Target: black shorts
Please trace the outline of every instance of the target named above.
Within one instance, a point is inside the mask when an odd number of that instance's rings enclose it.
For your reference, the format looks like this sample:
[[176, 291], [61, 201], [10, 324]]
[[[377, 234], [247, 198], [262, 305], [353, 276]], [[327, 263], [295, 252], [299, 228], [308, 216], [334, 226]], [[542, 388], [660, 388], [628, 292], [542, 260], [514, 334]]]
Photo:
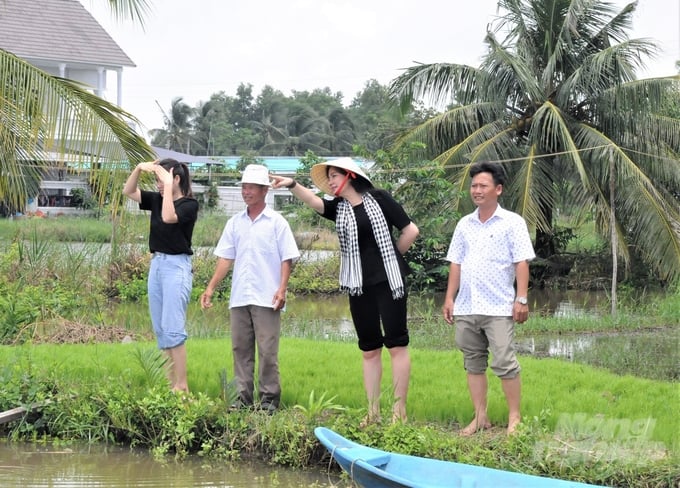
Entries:
[[409, 343], [409, 337], [407, 325], [407, 293], [400, 299], [393, 299], [389, 283], [386, 281], [375, 285], [363, 287], [363, 295], [349, 297], [350, 310], [357, 335], [359, 348], [363, 351], [371, 351], [384, 346], [388, 348], [397, 347], [406, 347]]

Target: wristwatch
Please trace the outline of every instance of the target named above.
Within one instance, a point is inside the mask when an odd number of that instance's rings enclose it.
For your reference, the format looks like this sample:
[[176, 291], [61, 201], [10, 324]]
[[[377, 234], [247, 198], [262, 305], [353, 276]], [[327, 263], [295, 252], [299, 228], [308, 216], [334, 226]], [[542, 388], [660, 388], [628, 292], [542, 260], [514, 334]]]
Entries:
[[517, 302], [521, 304], [522, 305], [527, 305], [528, 303], [527, 297], [518, 297], [514, 300]]

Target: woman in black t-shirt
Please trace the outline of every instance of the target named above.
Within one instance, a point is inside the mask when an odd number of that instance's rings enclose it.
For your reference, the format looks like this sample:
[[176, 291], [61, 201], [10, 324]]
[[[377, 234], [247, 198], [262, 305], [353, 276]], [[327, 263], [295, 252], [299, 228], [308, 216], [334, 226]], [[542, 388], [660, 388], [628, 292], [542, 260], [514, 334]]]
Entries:
[[[384, 345], [390, 353], [392, 370], [394, 401], [392, 408], [393, 421], [406, 421], [406, 401], [410, 373], [409, 338], [407, 324], [407, 301], [406, 278], [408, 267], [403, 257], [420, 232], [403, 209], [387, 191], [376, 189], [366, 175], [351, 158], [341, 158], [316, 165], [311, 169], [311, 177], [315, 185], [327, 194], [336, 196], [333, 200], [323, 199], [291, 178], [272, 176], [274, 188], [286, 187], [297, 197], [326, 218], [335, 221], [340, 244], [341, 264], [339, 281], [341, 290], [349, 294], [350, 310], [362, 353], [364, 384], [368, 401], [368, 413], [361, 425], [380, 420], [380, 386], [382, 374], [381, 352]], [[393, 226], [399, 230], [399, 238], [395, 241], [391, 233]]]
[[[168, 376], [173, 391], [188, 392], [185, 340], [188, 336], [186, 330], [186, 311], [190, 298], [193, 279], [191, 257], [193, 253], [191, 248], [193, 229], [198, 215], [198, 202], [193, 197], [188, 166], [173, 159], [159, 161], [139, 163], [125, 182], [123, 194], [139, 204], [139, 209], [151, 211], [150, 220], [149, 247], [152, 256], [148, 280], [148, 296], [151, 319], [158, 346], [169, 358]], [[158, 192], [141, 190], [138, 183], [141, 172], [155, 173]]]

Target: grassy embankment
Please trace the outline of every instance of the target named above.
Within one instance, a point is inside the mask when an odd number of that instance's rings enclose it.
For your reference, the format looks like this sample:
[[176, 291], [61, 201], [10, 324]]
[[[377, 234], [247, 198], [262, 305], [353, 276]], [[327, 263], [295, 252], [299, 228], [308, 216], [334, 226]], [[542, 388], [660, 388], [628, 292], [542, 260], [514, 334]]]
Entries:
[[[460, 425], [470, 420], [471, 411], [459, 352], [412, 348], [413, 370], [409, 402], [410, 422], [404, 426], [379, 425], [367, 431], [356, 430], [364, 405], [359, 355], [354, 344], [319, 340], [284, 338], [280, 347], [284, 409], [271, 418], [257, 414], [225, 414], [231, 357], [229, 339], [194, 339], [188, 342], [190, 384], [194, 401], [173, 405], [174, 399], [149, 385], [153, 368], [142, 358], [152, 356], [153, 343], [0, 346], [0, 372], [22, 371], [38, 384], [51, 385], [60, 401], [46, 411], [40, 428], [22, 428], [36, 439], [46, 434], [64, 439], [129, 442], [148, 446], [159, 452], [186, 452], [221, 453], [228, 446], [231, 457], [254, 451], [275, 463], [306, 466], [320, 461], [311, 433], [314, 425], [327, 425], [361, 441], [399, 451], [571, 479], [587, 480], [614, 486], [674, 486], [680, 479], [678, 467], [680, 423], [677, 413], [678, 383], [645, 380], [558, 360], [541, 360], [523, 357], [523, 411], [526, 429], [513, 440], [503, 434], [506, 411], [498, 380], [490, 378], [489, 415], [499, 428], [467, 440], [455, 435]], [[384, 417], [389, 418], [389, 368], [386, 363]], [[20, 427], [15, 426], [14, 437], [22, 438]], [[187, 439], [176, 438], [183, 431]], [[162, 420], [154, 418], [163, 410]]]

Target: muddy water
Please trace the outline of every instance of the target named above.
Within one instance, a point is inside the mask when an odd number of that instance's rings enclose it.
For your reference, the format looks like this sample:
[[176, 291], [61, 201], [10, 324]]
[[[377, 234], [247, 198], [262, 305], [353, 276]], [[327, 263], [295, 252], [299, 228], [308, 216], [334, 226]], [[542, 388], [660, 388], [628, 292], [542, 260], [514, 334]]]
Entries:
[[32, 444], [0, 442], [0, 485], [4, 488], [111, 488], [134, 487], [157, 488], [163, 487], [258, 488], [266, 487], [287, 488], [310, 487], [323, 488], [330, 487], [341, 488], [346, 487], [335, 470], [329, 474], [320, 469], [316, 471], [301, 471], [277, 467], [270, 467], [263, 464], [210, 462], [198, 457], [189, 457], [177, 462], [171, 458], [163, 461], [155, 460], [149, 451], [107, 446], [55, 447]]

